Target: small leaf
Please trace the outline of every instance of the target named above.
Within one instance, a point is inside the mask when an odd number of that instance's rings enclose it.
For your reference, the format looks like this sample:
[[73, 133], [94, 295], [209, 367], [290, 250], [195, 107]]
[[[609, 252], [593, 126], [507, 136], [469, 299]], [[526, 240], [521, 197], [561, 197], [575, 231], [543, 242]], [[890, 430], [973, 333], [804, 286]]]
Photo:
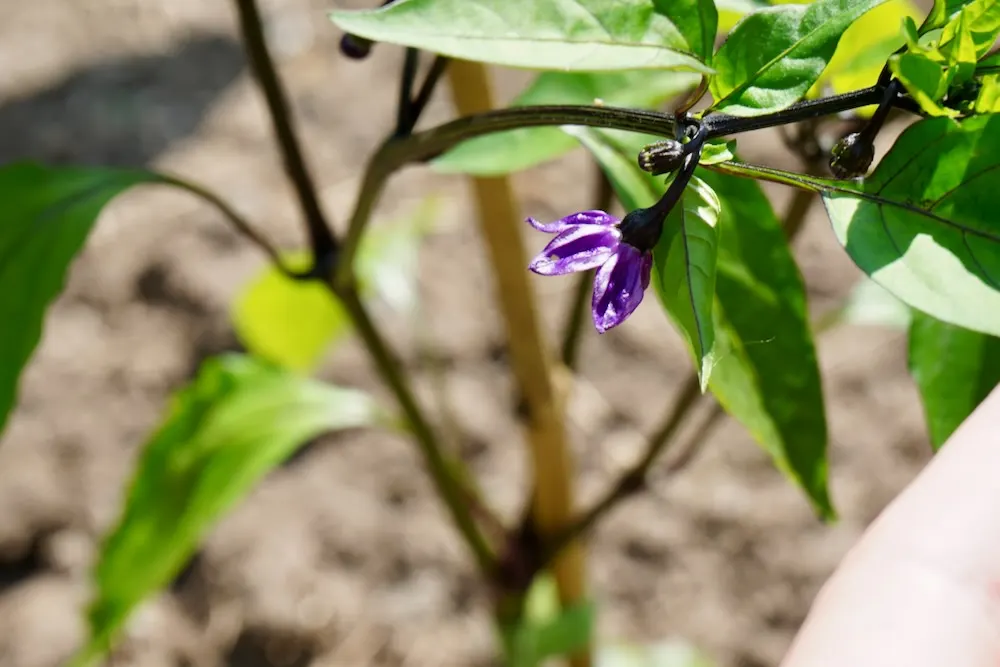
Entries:
[[897, 79], [903, 84], [907, 91], [928, 115], [934, 116], [957, 117], [959, 113], [940, 104], [951, 84], [954, 72], [945, 66], [935, 62], [925, 54], [908, 52], [891, 57], [889, 62], [890, 68]]
[[[288, 277], [270, 264], [245, 286], [232, 305], [231, 320], [241, 343], [253, 354], [287, 369], [304, 373], [314, 370], [326, 352], [352, 331], [350, 319], [340, 303], [321, 282], [298, 280]], [[412, 310], [416, 302], [416, 279], [419, 244], [431, 227], [437, 208], [434, 199], [427, 199], [409, 216], [390, 223], [369, 226], [360, 244], [356, 259], [356, 269], [360, 291], [366, 299], [376, 294], [400, 311]], [[283, 256], [286, 265], [293, 270], [305, 270], [311, 266], [311, 252], [293, 252]]]
[[995, 0], [974, 0], [962, 7], [958, 14], [953, 16], [943, 28], [940, 40], [940, 47], [943, 52], [953, 54], [957, 62], [973, 62], [991, 50], [1000, 31], [1000, 3]]
[[649, 0], [467, 0], [401, 0], [381, 9], [358, 11], [334, 11], [330, 18], [344, 31], [377, 41], [404, 45], [463, 59], [524, 68], [570, 71], [601, 71], [631, 69], [677, 69], [710, 74], [711, 69], [690, 52], [684, 36], [668, 18], [655, 12]]
[[745, 427], [773, 458], [777, 467], [798, 483], [807, 493], [820, 516], [833, 518], [827, 487], [827, 431], [820, 373], [806, 306], [805, 287], [782, 228], [760, 186], [753, 181], [706, 172], [703, 177], [718, 194], [723, 207], [719, 223], [721, 237], [716, 284], [716, 361], [709, 387], [724, 408]]
[[[321, 282], [290, 279], [269, 263], [254, 279], [245, 286], [232, 305], [231, 320], [237, 336], [247, 350], [282, 367], [299, 372], [310, 372], [319, 362], [323, 353], [333, 344], [351, 331], [350, 320], [339, 302]], [[284, 263], [293, 270], [305, 270], [311, 266], [312, 254], [307, 251], [283, 254]]]
[[681, 201], [668, 215], [660, 241], [653, 251], [653, 272], [651, 283], [664, 307], [683, 335], [695, 360], [702, 391], [706, 390], [716, 361], [714, 327], [712, 313], [714, 302], [719, 235], [718, 222], [720, 211], [720, 202], [711, 187], [695, 176], [686, 189]]
[[160, 176], [145, 171], [63, 167], [52, 168], [30, 163], [14, 163], [0, 168], [0, 198], [3, 202], [3, 212], [0, 216], [0, 301], [0, 386], [0, 434], [15, 403], [20, 373], [28, 362], [41, 336], [46, 310], [63, 288], [68, 268], [81, 249], [101, 210], [112, 198], [133, 185], [158, 181]]
[[931, 10], [923, 23], [920, 27], [920, 34], [925, 34], [933, 30], [943, 27], [957, 12], [961, 11], [963, 7], [976, 0], [934, 0]]
[[[638, 70], [608, 73], [592, 73], [543, 72], [511, 105], [524, 106], [551, 104], [592, 104], [598, 99], [610, 106], [641, 108], [651, 107], [675, 96], [697, 84], [697, 75], [672, 71]], [[578, 146], [578, 142], [556, 127], [538, 127], [502, 132], [475, 138], [460, 144], [432, 162], [434, 170], [446, 173], [464, 173], [487, 176], [500, 175], [527, 168], [554, 159]]]
[[699, 163], [701, 165], [711, 165], [733, 160], [735, 158], [734, 153], [736, 144], [735, 140], [724, 141], [724, 140], [708, 141], [704, 146]]
[[1000, 339], [951, 325], [919, 312], [915, 312], [909, 334], [909, 367], [921, 394], [933, 446], [937, 451], [958, 427], [1000, 382]]
[[820, 0], [807, 6], [787, 5], [761, 10], [749, 15], [735, 27], [712, 61], [718, 73], [711, 80], [710, 89], [716, 101], [714, 107], [717, 111], [743, 116], [752, 116], [778, 111], [800, 100], [820, 76], [834, 54], [841, 35], [859, 17], [886, 0], [856, 0], [850, 3], [839, 0]]
[[988, 114], [1000, 112], [1000, 75], [992, 74], [982, 78], [981, 82], [981, 86], [974, 105], [975, 112], [979, 114]]
[[679, 30], [686, 40], [689, 50], [705, 62], [709, 62], [713, 51], [718, 23], [718, 14], [714, 0], [653, 0], [657, 12], [667, 17]]
[[139, 603], [162, 588], [180, 571], [209, 527], [252, 488], [257, 481], [306, 442], [326, 431], [370, 425], [384, 419], [372, 399], [362, 392], [327, 385], [281, 371], [247, 356], [231, 355], [208, 360], [193, 383], [177, 394], [163, 423], [143, 449], [120, 520], [103, 543], [95, 569], [97, 592], [88, 612], [89, 641], [78, 659], [84, 665], [108, 651], [115, 636]]
[[858, 266], [902, 301], [941, 320], [987, 334], [1000, 335], [1000, 228], [995, 213], [1000, 207], [1000, 191], [994, 177], [1000, 167], [1000, 117], [986, 114], [957, 122], [944, 118], [923, 120], [906, 129], [872, 174], [860, 183], [831, 182], [820, 179], [805, 179], [820, 190], [836, 235]]

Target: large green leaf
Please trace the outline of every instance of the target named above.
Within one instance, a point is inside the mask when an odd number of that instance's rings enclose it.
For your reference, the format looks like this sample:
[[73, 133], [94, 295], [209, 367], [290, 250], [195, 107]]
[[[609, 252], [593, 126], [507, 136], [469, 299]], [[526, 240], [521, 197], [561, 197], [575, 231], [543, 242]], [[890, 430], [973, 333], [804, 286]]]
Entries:
[[168, 583], [181, 569], [208, 528], [267, 473], [307, 441], [326, 431], [369, 425], [384, 419], [373, 400], [362, 392], [327, 385], [293, 375], [249, 357], [234, 355], [207, 360], [195, 381], [176, 396], [161, 426], [144, 447], [120, 518], [102, 546], [95, 569], [97, 594], [88, 611], [89, 639], [78, 663], [85, 664], [106, 652], [125, 621], [138, 604]]
[[719, 111], [742, 116], [752, 116], [778, 111], [801, 99], [820, 76], [834, 54], [841, 35], [859, 17], [886, 0], [820, 0], [810, 5], [787, 5], [761, 10], [749, 15], [735, 27], [712, 61], [718, 73], [712, 78], [710, 89], [716, 101], [714, 108]]
[[709, 388], [726, 410], [743, 424], [783, 470], [806, 491], [820, 515], [833, 516], [827, 488], [827, 432], [820, 373], [808, 317], [804, 284], [779, 222], [759, 185], [753, 181], [707, 172], [702, 177], [717, 192], [723, 206], [719, 224], [721, 236], [716, 283], [717, 300], [717, 351]]
[[[233, 302], [231, 316], [234, 328], [243, 345], [253, 354], [286, 368], [300, 372], [312, 371], [328, 350], [351, 332], [350, 318], [340, 303], [323, 283], [290, 278], [269, 263], [245, 287]], [[355, 267], [360, 290], [365, 298], [377, 294], [399, 311], [411, 310], [415, 306], [419, 245], [432, 226], [437, 209], [435, 199], [426, 199], [408, 216], [385, 224], [368, 226], [360, 244]], [[283, 257], [286, 266], [295, 270], [304, 270], [312, 266], [310, 252], [292, 252]]]
[[669, 18], [673, 24], [677, 27], [687, 42], [689, 50], [706, 62], [710, 61], [714, 46], [718, 22], [718, 13], [714, 0], [653, 0], [656, 10], [661, 14]]
[[1000, 192], [996, 179], [1000, 164], [1000, 116], [988, 115], [957, 122], [944, 118], [924, 120], [906, 129], [870, 177], [859, 183], [820, 182], [824, 201], [838, 239], [861, 269], [907, 304], [950, 323], [984, 333], [1000, 335], [1000, 223], [995, 216], [1000, 207]]
[[28, 163], [17, 163], [0, 168], [0, 199], [3, 203], [3, 211], [0, 215], [0, 355], [0, 434], [16, 400], [19, 376], [40, 339], [46, 310], [63, 288], [68, 267], [82, 247], [103, 206], [116, 195], [133, 185], [158, 180], [158, 176], [144, 171], [89, 168], [50, 168]]
[[668, 216], [660, 239], [653, 252], [654, 263], [651, 284], [661, 302], [684, 336], [695, 361], [702, 391], [706, 390], [717, 359], [715, 348], [715, 333], [712, 315], [716, 285], [716, 273], [719, 244], [719, 226], [720, 202], [713, 189], [695, 176], [686, 188], [681, 201]]
[[951, 325], [919, 312], [914, 312], [909, 334], [909, 365], [922, 397], [932, 443], [935, 449], [940, 448], [956, 429], [1000, 382], [1000, 339]]
[[706, 73], [712, 70], [690, 52], [683, 34], [667, 17], [657, 13], [649, 0], [401, 0], [383, 8], [363, 11], [334, 11], [330, 17], [343, 30], [369, 39], [414, 47], [458, 58], [523, 68], [574, 71], [602, 71], [628, 69], [678, 69]]
[[[593, 104], [597, 99], [610, 106], [633, 107], [650, 107], [679, 94], [697, 83], [697, 75], [673, 71], [636, 70], [632, 71], [595, 73], [544, 72], [513, 102], [512, 107], [548, 104]], [[460, 144], [432, 162], [434, 169], [447, 173], [466, 173], [480, 175], [501, 175], [527, 168], [558, 157], [579, 145], [575, 140], [556, 127], [536, 127], [485, 135]]]

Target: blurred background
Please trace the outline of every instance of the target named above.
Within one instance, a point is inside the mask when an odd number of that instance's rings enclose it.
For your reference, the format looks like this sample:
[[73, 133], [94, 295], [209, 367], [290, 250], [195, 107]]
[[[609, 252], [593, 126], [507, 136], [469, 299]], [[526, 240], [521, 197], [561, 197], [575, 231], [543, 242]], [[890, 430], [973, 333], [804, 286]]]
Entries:
[[[106, 211], [71, 273], [66, 290], [49, 314], [43, 340], [22, 380], [20, 402], [0, 446], [0, 666], [55, 667], [82, 641], [89, 568], [101, 535], [113, 523], [139, 447], [158, 421], [167, 399], [211, 355], [240, 348], [230, 323], [228, 303], [265, 263], [214, 211], [183, 193], [146, 188], [129, 192]], [[494, 658], [489, 598], [424, 476], [413, 444], [392, 434], [359, 432], [316, 441], [271, 475], [216, 528], [169, 591], [139, 612], [112, 664], [133, 667], [326, 667], [336, 665], [490, 665]], [[687, 468], [673, 477], [655, 476], [654, 491], [621, 504], [590, 537], [589, 571], [602, 640], [612, 643], [685, 640], [703, 649], [722, 667], [764, 667], [778, 662], [825, 578], [864, 528], [931, 455], [915, 388], [906, 371], [904, 333], [848, 325], [818, 339], [831, 431], [832, 492], [842, 519], [826, 527], [737, 424], [721, 421]], [[275, 152], [268, 120], [241, 51], [231, 5], [225, 0], [37, 0], [0, 3], [0, 164], [25, 157], [56, 164], [147, 165], [208, 184], [287, 248], [301, 244], [295, 206]], [[526, 493], [525, 458], [510, 388], [505, 343], [464, 183], [414, 166], [392, 180], [374, 223], [404, 216], [430, 194], [439, 201], [432, 231], [419, 250], [418, 314], [375, 306], [426, 400], [502, 515], [515, 517]], [[347, 216], [365, 159], [393, 124], [400, 49], [382, 45], [364, 62], [348, 61], [337, 50], [340, 34], [324, 16], [330, 4], [319, 0], [264, 0], [268, 36], [287, 85], [327, 211], [341, 224]], [[601, 337], [589, 329], [584, 336], [579, 376], [568, 409], [583, 504], [591, 500], [639, 451], [690, 369], [686, 354], [659, 308], [650, 302], [624, 326]], [[592, 206], [595, 172], [579, 152], [514, 178], [525, 215], [551, 219]], [[816, 315], [834, 307], [860, 276], [837, 243], [817, 203], [795, 245]], [[329, 354], [320, 376], [382, 393], [361, 347], [349, 340]], [[539, 279], [534, 282], [552, 340], [564, 319], [573, 280]], [[744, 158], [797, 167], [773, 132], [740, 139]], [[496, 71], [497, 95], [508, 100], [530, 79], [525, 72]], [[443, 86], [423, 123], [446, 119], [451, 112]], [[789, 193], [769, 188], [780, 215]], [[547, 240], [532, 233], [525, 240], [533, 253]], [[337, 0], [338, 6], [366, 6], [362, 0]]]

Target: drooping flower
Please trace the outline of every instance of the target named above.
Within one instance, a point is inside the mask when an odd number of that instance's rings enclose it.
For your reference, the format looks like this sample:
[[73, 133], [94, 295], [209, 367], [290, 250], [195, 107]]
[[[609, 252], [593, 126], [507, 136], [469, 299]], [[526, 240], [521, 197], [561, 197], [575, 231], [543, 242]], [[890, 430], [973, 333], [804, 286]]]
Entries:
[[[537, 230], [556, 235], [528, 266], [531, 270], [541, 275], [559, 275], [596, 269], [592, 302], [593, 319], [598, 332], [602, 333], [620, 324], [638, 307], [649, 284], [652, 261], [651, 250], [662, 228], [662, 215], [651, 231], [644, 220], [629, 217], [648, 211], [644, 209], [632, 213], [623, 221], [603, 211], [594, 210], [575, 213], [552, 223], [543, 223], [528, 217], [528, 223]], [[630, 234], [623, 227], [631, 228], [642, 233]], [[640, 224], [626, 224], [635, 221]], [[641, 239], [646, 242], [634, 242]]]

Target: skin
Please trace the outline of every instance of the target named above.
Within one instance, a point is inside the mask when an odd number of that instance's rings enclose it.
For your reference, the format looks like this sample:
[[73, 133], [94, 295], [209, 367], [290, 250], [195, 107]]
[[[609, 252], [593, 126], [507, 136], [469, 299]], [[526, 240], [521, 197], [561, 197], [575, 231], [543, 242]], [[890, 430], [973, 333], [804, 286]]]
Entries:
[[954, 434], [922, 472], [872, 524], [823, 589], [781, 667], [946, 667], [1000, 667], [1000, 388], [996, 389]]

